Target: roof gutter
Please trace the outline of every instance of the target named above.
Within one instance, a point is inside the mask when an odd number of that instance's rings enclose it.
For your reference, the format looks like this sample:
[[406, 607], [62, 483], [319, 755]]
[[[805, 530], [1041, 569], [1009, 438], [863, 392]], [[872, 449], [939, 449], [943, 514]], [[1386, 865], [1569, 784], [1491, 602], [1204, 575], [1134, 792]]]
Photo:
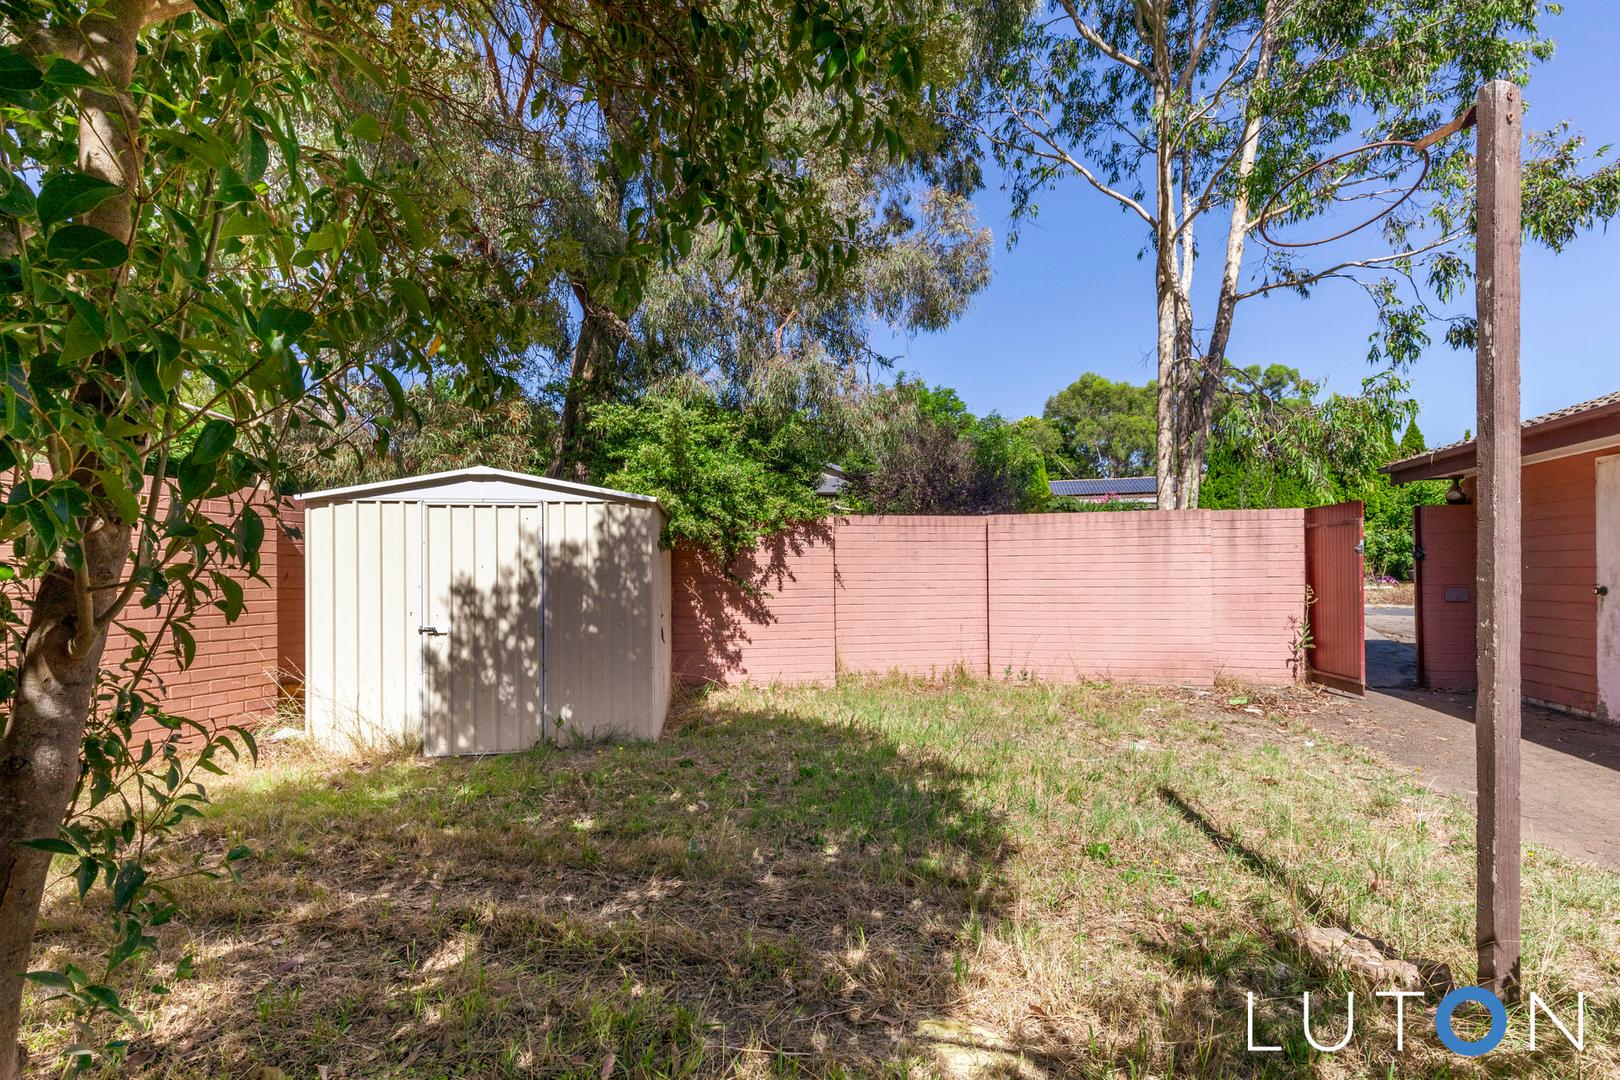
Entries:
[[[1611, 402], [1598, 407], [1550, 419], [1521, 428], [1521, 455], [1526, 464], [1582, 453], [1603, 447], [1610, 439], [1620, 435], [1620, 402]], [[1466, 475], [1477, 470], [1477, 439], [1456, 446], [1446, 447], [1391, 463], [1378, 470], [1399, 484]]]

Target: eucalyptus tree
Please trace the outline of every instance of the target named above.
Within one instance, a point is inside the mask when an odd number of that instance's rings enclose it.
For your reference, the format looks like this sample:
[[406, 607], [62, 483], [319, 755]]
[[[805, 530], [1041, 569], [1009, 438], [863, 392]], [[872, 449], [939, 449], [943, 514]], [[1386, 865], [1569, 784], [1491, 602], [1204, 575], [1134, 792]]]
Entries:
[[[105, 888], [116, 940], [103, 962], [28, 976], [77, 1011], [86, 1036], [68, 1052], [80, 1064], [98, 1053], [97, 1017], [132, 1017], [111, 974], [156, 941], [151, 929], [177, 914], [167, 883], [175, 873], [217, 874], [239, 862], [240, 849], [153, 861], [162, 839], [207, 801], [201, 777], [252, 740], [167, 715], [148, 687], [151, 657], [170, 651], [185, 665], [195, 649], [188, 620], [209, 604], [234, 619], [244, 605], [239, 572], [257, 573], [268, 513], [261, 498], [286, 472], [279, 450], [291, 430], [340, 427], [359, 388], [378, 388], [402, 414], [408, 385], [442, 373], [475, 386], [490, 376], [488, 358], [533, 332], [521, 324], [555, 261], [551, 244], [500, 245], [496, 217], [457, 178], [458, 112], [478, 74], [490, 9], [260, 0], [12, 0], [0, 42], [0, 466], [14, 475], [0, 514], [0, 538], [9, 542], [0, 715], [0, 1080], [15, 1077], [22, 982], [52, 856], [64, 857], [81, 898]], [[651, 193], [626, 230], [635, 247], [680, 253], [698, 231], [716, 231], [745, 274], [841, 263], [843, 244], [810, 245], [790, 224], [804, 189], [767, 127], [779, 100], [814, 82], [835, 103], [816, 133], [829, 141], [900, 148], [885, 105], [918, 84], [907, 6], [887, 0], [735, 0], [724, 5], [559, 0], [530, 9], [552, 78], [526, 102], [532, 117], [614, 103], [629, 119], [608, 140], [621, 175]], [[109, 629], [137, 607], [163, 614], [162, 633], [140, 637], [128, 664], [102, 664]], [[146, 718], [170, 737], [134, 739]], [[202, 741], [182, 754], [181, 733]]]
[[[1030, 10], [1022, 29], [994, 42], [965, 109], [1010, 175], [1015, 215], [1032, 215], [1041, 191], [1064, 180], [1086, 185], [1141, 223], [1156, 302], [1157, 400], [1156, 466], [1162, 505], [1194, 506], [1212, 418], [1229, 374], [1227, 354], [1239, 305], [1278, 291], [1307, 295], [1324, 281], [1351, 282], [1366, 291], [1377, 311], [1370, 358], [1398, 369], [1420, 355], [1438, 318], [1453, 345], [1471, 342], [1471, 321], [1434, 312], [1466, 286], [1471, 273], [1471, 137], [1455, 132], [1429, 147], [1427, 169], [1412, 144], [1465, 112], [1481, 82], [1498, 76], [1523, 80], [1553, 49], [1541, 33], [1542, 15], [1557, 7], [1530, 0], [1060, 0]], [[1546, 137], [1527, 171], [1526, 230], [1553, 246], [1616, 210], [1620, 179], [1611, 169], [1580, 177], [1587, 160], [1580, 139], [1561, 129]], [[1377, 226], [1316, 249], [1289, 246], [1302, 239], [1335, 234], [1393, 205]], [[1195, 292], [1194, 270], [1209, 244], [1216, 287]], [[1381, 407], [1399, 401], [1399, 384], [1382, 378], [1366, 396]], [[1302, 179], [1308, 165], [1367, 143], [1374, 144]]]

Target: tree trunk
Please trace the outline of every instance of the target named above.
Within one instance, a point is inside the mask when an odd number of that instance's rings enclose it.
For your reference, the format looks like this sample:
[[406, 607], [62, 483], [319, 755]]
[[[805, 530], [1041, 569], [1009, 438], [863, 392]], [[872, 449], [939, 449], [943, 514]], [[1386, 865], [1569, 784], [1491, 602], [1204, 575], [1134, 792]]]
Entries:
[[[52, 855], [19, 845], [24, 841], [56, 836], [80, 773], [81, 743], [107, 637], [103, 630], [80, 656], [71, 649], [78, 626], [77, 590], [72, 572], [64, 566], [43, 579], [33, 603], [8, 724], [0, 742], [0, 1080], [11, 1080], [19, 1074], [18, 1043], [23, 973], [28, 970], [33, 936]], [[85, 552], [92, 583], [112, 583], [120, 579], [131, 551], [131, 530], [115, 523], [99, 526], [85, 538]], [[115, 590], [100, 590], [98, 617], [112, 601]]]
[[1179, 504], [1179, 492], [1175, 491], [1178, 403], [1176, 354], [1178, 333], [1175, 261], [1177, 245], [1175, 226], [1176, 215], [1171, 151], [1168, 145], [1167, 99], [1165, 87], [1161, 84], [1155, 87], [1155, 103], [1158, 116], [1158, 147], [1156, 158], [1155, 284], [1157, 299], [1157, 421], [1155, 470], [1158, 508], [1173, 508]]
[[[1207, 350], [1195, 373], [1189, 371], [1187, 398], [1183, 406], [1188, 425], [1182, 435], [1180, 451], [1184, 459], [1183, 476], [1199, 477], [1207, 454], [1216, 400], [1225, 379], [1226, 353], [1233, 325], [1248, 232], [1251, 228], [1248, 182], [1254, 172], [1261, 120], [1257, 112], [1246, 118], [1236, 170], [1238, 184], [1234, 195], [1216, 309]], [[1262, 87], [1268, 77], [1275, 50], [1272, 5], [1266, 4], [1253, 84]], [[1197, 507], [1196, 484], [1190, 506]]]
[[[9, 718], [0, 741], [0, 1080], [14, 1080], [21, 1069], [19, 1039], [22, 986], [52, 856], [21, 845], [23, 841], [56, 836], [80, 775], [81, 742], [90, 713], [107, 631], [81, 636], [81, 612], [92, 615], [100, 625], [114, 602], [131, 553], [131, 530], [127, 524], [87, 519], [82, 544], [87, 581], [80, 583], [71, 569], [61, 565], [42, 578], [32, 602]], [[128, 90], [133, 77], [139, 35], [150, 9], [147, 0], [112, 0], [83, 19], [75, 57], [107, 83], [108, 91], [79, 91], [79, 170], [122, 187], [123, 192], [99, 205], [82, 220], [128, 243], [135, 232], [134, 197], [140, 172], [138, 117]], [[85, 283], [109, 299], [120, 278]], [[86, 486], [94, 487], [93, 475], [85, 474]]]
[[581, 473], [581, 463], [577, 456], [579, 436], [586, 404], [585, 399], [596, 380], [596, 352], [599, 334], [589, 292], [581, 282], [571, 281], [570, 286], [582, 311], [581, 321], [571, 358], [569, 375], [560, 412], [559, 425], [547, 474], [554, 478], [562, 478], [566, 472]]

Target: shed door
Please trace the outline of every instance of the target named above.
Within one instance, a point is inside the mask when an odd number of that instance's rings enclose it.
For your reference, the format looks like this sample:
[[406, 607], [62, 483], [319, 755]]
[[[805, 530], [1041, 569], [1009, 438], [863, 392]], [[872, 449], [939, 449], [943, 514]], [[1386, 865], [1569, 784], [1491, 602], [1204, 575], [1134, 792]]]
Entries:
[[431, 755], [494, 753], [529, 749], [542, 738], [543, 648], [543, 507], [534, 505], [423, 505], [422, 608], [424, 750]]
[[1310, 680], [1357, 694], [1366, 692], [1363, 533], [1363, 503], [1356, 501], [1305, 509], [1306, 578], [1313, 598], [1307, 612], [1312, 641], [1309, 657]]
[[1620, 456], [1601, 458], [1596, 461], [1597, 492], [1596, 521], [1597, 565], [1597, 667], [1600, 713], [1610, 719], [1620, 719]]

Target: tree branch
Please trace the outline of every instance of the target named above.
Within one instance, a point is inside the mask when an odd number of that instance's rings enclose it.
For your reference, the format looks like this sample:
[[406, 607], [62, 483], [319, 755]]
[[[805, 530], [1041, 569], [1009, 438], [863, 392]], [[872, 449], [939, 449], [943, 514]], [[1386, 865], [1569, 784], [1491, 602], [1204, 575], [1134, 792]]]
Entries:
[[1447, 234], [1427, 244], [1398, 253], [1357, 260], [1347, 260], [1304, 276], [1265, 283], [1249, 290], [1235, 294], [1233, 303], [1279, 289], [1307, 287], [1329, 277], [1344, 276], [1343, 272], [1348, 270], [1383, 267], [1399, 261], [1419, 256], [1446, 246], [1466, 236], [1469, 230], [1461, 229]]
[[1145, 76], [1151, 75], [1149, 67], [1110, 44], [1093, 28], [1084, 21], [1074, 0], [1060, 0], [1078, 34], [1106, 57], [1132, 69]]

